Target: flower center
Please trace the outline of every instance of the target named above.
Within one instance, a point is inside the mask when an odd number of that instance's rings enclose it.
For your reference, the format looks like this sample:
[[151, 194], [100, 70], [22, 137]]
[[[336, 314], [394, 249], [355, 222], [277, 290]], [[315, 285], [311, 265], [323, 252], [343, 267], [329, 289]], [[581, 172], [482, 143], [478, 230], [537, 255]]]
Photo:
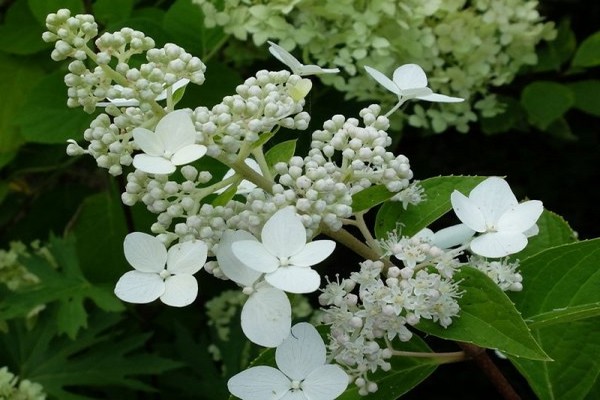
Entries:
[[159, 276], [164, 280], [171, 276], [171, 273], [165, 269], [159, 273]]
[[298, 380], [292, 380], [291, 385], [291, 389], [292, 391], [296, 391], [301, 390], [301, 384], [302, 382]]
[[288, 266], [290, 261], [289, 257], [279, 257], [280, 265], [281, 266]]

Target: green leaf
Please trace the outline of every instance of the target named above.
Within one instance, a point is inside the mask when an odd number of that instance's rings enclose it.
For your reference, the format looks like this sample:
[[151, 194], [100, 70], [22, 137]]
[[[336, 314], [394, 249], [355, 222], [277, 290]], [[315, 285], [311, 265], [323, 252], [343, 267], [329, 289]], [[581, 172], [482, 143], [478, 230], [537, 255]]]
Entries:
[[555, 82], [547, 81], [536, 81], [526, 86], [521, 93], [521, 103], [529, 115], [530, 122], [543, 130], [549, 127], [551, 123], [559, 119], [574, 103], [574, 96], [570, 89], [566, 86]]
[[53, 45], [44, 42], [41, 38], [43, 32], [46, 30], [44, 24], [38, 22], [30, 10], [28, 4], [27, 0], [17, 0], [11, 5], [3, 19], [3, 23], [0, 27], [0, 51], [13, 54], [22, 55], [27, 55], [36, 53], [44, 49], [49, 48]]
[[70, 338], [75, 338], [80, 329], [87, 326], [87, 314], [83, 306], [84, 299], [89, 298], [93, 301], [100, 299], [95, 305], [105, 308], [109, 311], [120, 311], [124, 308], [116, 298], [114, 302], [110, 303], [106, 301], [106, 296], [101, 297], [97, 291], [103, 291], [112, 296], [112, 288], [96, 286], [92, 286], [81, 273], [78, 263], [74, 239], [59, 239], [51, 236], [49, 243], [52, 259], [38, 254], [21, 260], [28, 270], [40, 278], [40, 283], [22, 291], [10, 293], [0, 304], [0, 320], [7, 320], [27, 315], [32, 309], [40, 305], [55, 303], [58, 308], [57, 328], [59, 333], [66, 333]]
[[383, 185], [375, 185], [377, 186], [372, 186], [357, 193], [352, 196], [352, 209], [354, 213], [363, 211], [368, 210], [388, 200], [392, 197], [398, 193], [391, 192]]
[[[82, 391], [81, 387], [94, 387], [94, 391], [102, 393], [105, 387], [115, 386], [147, 391], [153, 389], [140, 380], [135, 376], [155, 375], [178, 367], [182, 364], [148, 353], [144, 346], [151, 334], [123, 333], [123, 329], [117, 326], [120, 316], [104, 314], [94, 314], [90, 320], [89, 329], [82, 331], [77, 340], [73, 341], [64, 337], [57, 337], [52, 322], [53, 316], [43, 312], [36, 328], [28, 331], [21, 323], [12, 325], [10, 334], [0, 335], [0, 354], [3, 360], [10, 358], [20, 372], [20, 377], [39, 383], [52, 398], [63, 400], [87, 400], [91, 397], [76, 394]], [[99, 398], [109, 398], [103, 395]]]
[[434, 322], [422, 319], [416, 328], [442, 338], [475, 344], [481, 347], [500, 350], [501, 352], [523, 358], [538, 360], [549, 360], [549, 358], [533, 337], [525, 322], [506, 294], [490, 279], [482, 272], [474, 268], [466, 266], [456, 273], [454, 278], [459, 284], [460, 289], [464, 292], [459, 302], [460, 308], [459, 318], [454, 319], [450, 327], [444, 328]]
[[172, 35], [174, 41], [191, 53], [198, 56], [205, 61], [220, 45], [226, 36], [221, 28], [217, 27], [209, 29], [204, 26], [204, 15], [200, 7], [195, 4], [190, 0], [177, 0], [169, 9], [165, 15], [163, 22], [163, 27], [168, 33]]
[[82, 203], [74, 220], [73, 231], [77, 240], [77, 253], [83, 274], [92, 282], [109, 283], [113, 284], [128, 267], [123, 254], [123, 239], [128, 233], [122, 204], [114, 186], [111, 190], [87, 197]]
[[395, 229], [398, 223], [403, 224], [402, 235], [411, 236], [415, 234], [435, 221], [452, 209], [450, 201], [450, 195], [455, 189], [467, 194], [476, 186], [486, 178], [478, 176], [440, 176], [438, 177], [430, 178], [420, 182], [425, 192], [426, 200], [415, 206], [410, 206], [405, 210], [400, 202], [387, 202], [382, 205], [377, 214], [375, 225], [376, 238], [383, 238], [387, 237], [387, 232]]
[[265, 158], [271, 170], [274, 166], [274, 165], [280, 162], [284, 162], [287, 163], [294, 155], [296, 147], [297, 140], [293, 139], [279, 143], [270, 148], [265, 154]]
[[600, 366], [600, 319], [594, 318], [554, 325], [534, 331], [535, 338], [547, 350], [548, 354], [554, 361], [550, 362], [535, 361], [516, 358], [509, 356], [510, 360], [527, 380], [539, 400], [564, 400], [597, 399], [593, 395], [586, 397], [594, 391], [594, 384], [598, 381]]
[[[32, 14], [41, 26], [45, 26], [46, 17], [50, 13], [54, 13], [58, 10], [64, 8], [71, 10], [71, 15], [79, 14], [84, 12], [83, 2], [80, 0], [27, 0], [28, 6]], [[41, 36], [37, 38], [41, 41]]]
[[572, 65], [576, 67], [594, 67], [600, 65], [600, 30], [585, 39], [580, 45], [576, 52], [572, 62]]
[[555, 362], [530, 362], [520, 359], [511, 358], [511, 360], [526, 378], [538, 396], [543, 399], [582, 399], [586, 397], [600, 373], [600, 320], [597, 316], [600, 309], [600, 275], [597, 270], [600, 263], [600, 239], [571, 243], [549, 249], [526, 259], [521, 264], [520, 271], [523, 277], [523, 291], [510, 295], [525, 319], [531, 321], [531, 327], [540, 327], [533, 334]]
[[35, 95], [30, 96], [17, 118], [22, 128], [22, 135], [28, 142], [43, 143], [63, 143], [68, 139], [80, 137], [94, 117], [81, 111], [68, 108], [66, 104], [66, 88], [64, 84], [62, 71], [56, 71], [43, 79], [34, 89]]
[[[378, 390], [373, 397], [379, 400], [395, 400], [412, 389], [434, 372], [437, 366], [431, 359], [423, 358], [415, 358], [396, 356], [389, 360], [392, 366], [391, 370], [386, 372], [380, 370], [373, 374], [369, 374], [369, 379], [378, 384]], [[400, 344], [395, 346], [397, 350], [416, 352], [432, 352], [425, 342], [416, 335], [409, 342]], [[350, 385], [342, 395], [337, 398], [339, 400], [360, 400], [366, 398], [358, 394], [358, 388], [354, 385]]]
[[585, 80], [583, 81], [575, 82], [568, 85], [568, 86], [574, 94], [575, 98], [574, 107], [589, 114], [600, 117], [600, 96], [597, 95], [600, 93], [600, 80]]
[[564, 19], [558, 24], [557, 31], [557, 36], [554, 40], [546, 42], [543, 48], [538, 53], [538, 63], [533, 67], [533, 71], [537, 72], [554, 71], [559, 71], [562, 65], [570, 59], [574, 52], [576, 47], [576, 40], [574, 32], [572, 31], [570, 22], [568, 19]]
[[131, 15], [133, 8], [133, 0], [96, 0], [92, 6], [95, 19], [99, 22], [106, 24], [110, 22], [125, 20]]
[[512, 256], [512, 258], [523, 260], [531, 256], [547, 249], [576, 241], [575, 234], [566, 221], [560, 216], [548, 210], [544, 210], [537, 222], [539, 229], [539, 233], [529, 239], [527, 246], [524, 250]]
[[16, 117], [30, 94], [31, 90], [44, 75], [44, 71], [36, 64], [26, 62], [23, 60], [0, 53], [0, 91], [5, 99], [10, 99], [10, 101], [0, 101], [0, 168], [8, 163], [14, 156], [21, 145], [24, 141], [20, 134], [18, 125], [16, 121]]

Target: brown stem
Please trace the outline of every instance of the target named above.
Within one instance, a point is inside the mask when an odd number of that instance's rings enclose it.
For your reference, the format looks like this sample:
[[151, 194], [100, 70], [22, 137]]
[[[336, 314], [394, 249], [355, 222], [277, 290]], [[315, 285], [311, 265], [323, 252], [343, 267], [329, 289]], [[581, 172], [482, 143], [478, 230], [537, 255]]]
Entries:
[[509, 382], [499, 369], [493, 362], [487, 353], [485, 349], [472, 344], [457, 342], [460, 347], [464, 350], [467, 355], [469, 355], [497, 389], [504, 399], [509, 400], [520, 400], [521, 398], [517, 393]]

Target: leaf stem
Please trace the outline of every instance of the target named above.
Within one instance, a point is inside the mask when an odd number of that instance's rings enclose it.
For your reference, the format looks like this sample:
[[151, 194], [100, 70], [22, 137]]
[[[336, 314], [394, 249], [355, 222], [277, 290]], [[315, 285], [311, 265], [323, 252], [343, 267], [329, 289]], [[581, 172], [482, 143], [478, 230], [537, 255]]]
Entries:
[[466, 353], [464, 351], [450, 352], [441, 353], [429, 352], [420, 352], [402, 351], [390, 349], [394, 356], [410, 357], [419, 358], [430, 358], [436, 360], [436, 363], [441, 364], [445, 364], [458, 362], [466, 360], [468, 358]]

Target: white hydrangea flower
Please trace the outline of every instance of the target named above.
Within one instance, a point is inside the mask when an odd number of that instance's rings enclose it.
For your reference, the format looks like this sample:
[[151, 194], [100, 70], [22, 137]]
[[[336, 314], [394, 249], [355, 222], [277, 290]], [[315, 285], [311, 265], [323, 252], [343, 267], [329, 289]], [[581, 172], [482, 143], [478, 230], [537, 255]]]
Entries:
[[146, 173], [159, 174], [171, 174], [176, 170], [176, 166], [187, 164], [199, 159], [208, 151], [204, 145], [195, 144], [196, 133], [194, 125], [188, 112], [184, 110], [177, 110], [166, 115], [159, 121], [154, 132], [144, 128], [134, 128], [133, 133], [134, 140], [144, 153], [136, 155], [133, 160], [134, 167]]
[[465, 100], [461, 98], [452, 97], [435, 93], [428, 87], [428, 83], [426, 75], [422, 68], [416, 64], [406, 64], [397, 68], [393, 74], [393, 80], [391, 80], [382, 73], [374, 68], [365, 65], [366, 71], [379, 83], [388, 90], [397, 95], [400, 101], [416, 98], [416, 99], [434, 102], [461, 102]]
[[326, 350], [324, 342], [315, 328], [307, 323], [299, 323], [293, 327], [290, 335], [277, 347], [275, 357], [278, 369], [267, 366], [259, 366], [250, 368], [235, 375], [228, 382], [228, 388], [231, 393], [243, 400], [334, 400], [345, 391], [348, 384], [348, 376], [344, 370], [336, 365], [326, 364]]
[[296, 214], [293, 207], [286, 207], [273, 215], [264, 225], [261, 234], [262, 242], [254, 240], [245, 240], [232, 243], [232, 253], [246, 266], [256, 271], [265, 273], [265, 280], [274, 287], [290, 293], [309, 293], [317, 290], [320, 284], [320, 275], [310, 267], [322, 261], [332, 253], [335, 247], [335, 242], [330, 240], [320, 240], [307, 243], [306, 238], [306, 231], [300, 219]]
[[297, 75], [302, 76], [326, 73], [337, 73], [340, 71], [338, 68], [324, 69], [316, 65], [304, 65], [297, 59], [287, 51], [278, 45], [268, 40], [270, 53], [276, 58], [284, 64], [289, 67], [292, 72]]
[[190, 241], [174, 245], [168, 251], [162, 242], [152, 235], [139, 232], [134, 232], [127, 235], [124, 242], [124, 253], [127, 260], [135, 269], [124, 274], [116, 284], [115, 293], [121, 300], [132, 303], [141, 304], [151, 302], [159, 298], [165, 304], [176, 307], [182, 307], [190, 304], [195, 300], [198, 290], [198, 284], [193, 274], [199, 271], [205, 263], [207, 256], [207, 245], [201, 241]]
[[[137, 107], [141, 103], [136, 99], [114, 98], [107, 98], [108, 101], [104, 102], [98, 102], [96, 105], [99, 107], [105, 107], [112, 104], [118, 107]], [[185, 86], [191, 81], [185, 78], [177, 81], [171, 87], [172, 93]], [[158, 95], [155, 100], [158, 101], [166, 100], [168, 91], [166, 89]], [[119, 91], [121, 91], [125, 88], [121, 85], [116, 84], [112, 87]]]
[[527, 237], [537, 234], [537, 227], [536, 222], [543, 211], [542, 201], [534, 200], [519, 203], [505, 180], [498, 177], [490, 177], [479, 184], [471, 191], [468, 197], [455, 190], [451, 195], [451, 201], [454, 211], [460, 220], [469, 228], [482, 234], [471, 240], [470, 248], [476, 254], [486, 257], [495, 258], [502, 257], [519, 252], [527, 246]]
[[241, 326], [246, 337], [254, 343], [267, 347], [277, 347], [289, 335], [291, 324], [291, 306], [286, 294], [282, 290], [275, 288], [264, 282], [259, 282], [262, 273], [248, 267], [235, 257], [231, 249], [233, 243], [243, 240], [258, 241], [251, 234], [245, 231], [233, 231], [229, 230], [224, 232], [216, 252], [216, 256], [221, 270], [225, 276], [244, 287], [244, 293], [250, 294], [242, 309], [241, 316]]
[[457, 224], [434, 232], [428, 228], [424, 228], [413, 237], [418, 238], [422, 238], [431, 243], [435, 246], [441, 249], [448, 249], [465, 243], [474, 235], [475, 231], [464, 224]]

